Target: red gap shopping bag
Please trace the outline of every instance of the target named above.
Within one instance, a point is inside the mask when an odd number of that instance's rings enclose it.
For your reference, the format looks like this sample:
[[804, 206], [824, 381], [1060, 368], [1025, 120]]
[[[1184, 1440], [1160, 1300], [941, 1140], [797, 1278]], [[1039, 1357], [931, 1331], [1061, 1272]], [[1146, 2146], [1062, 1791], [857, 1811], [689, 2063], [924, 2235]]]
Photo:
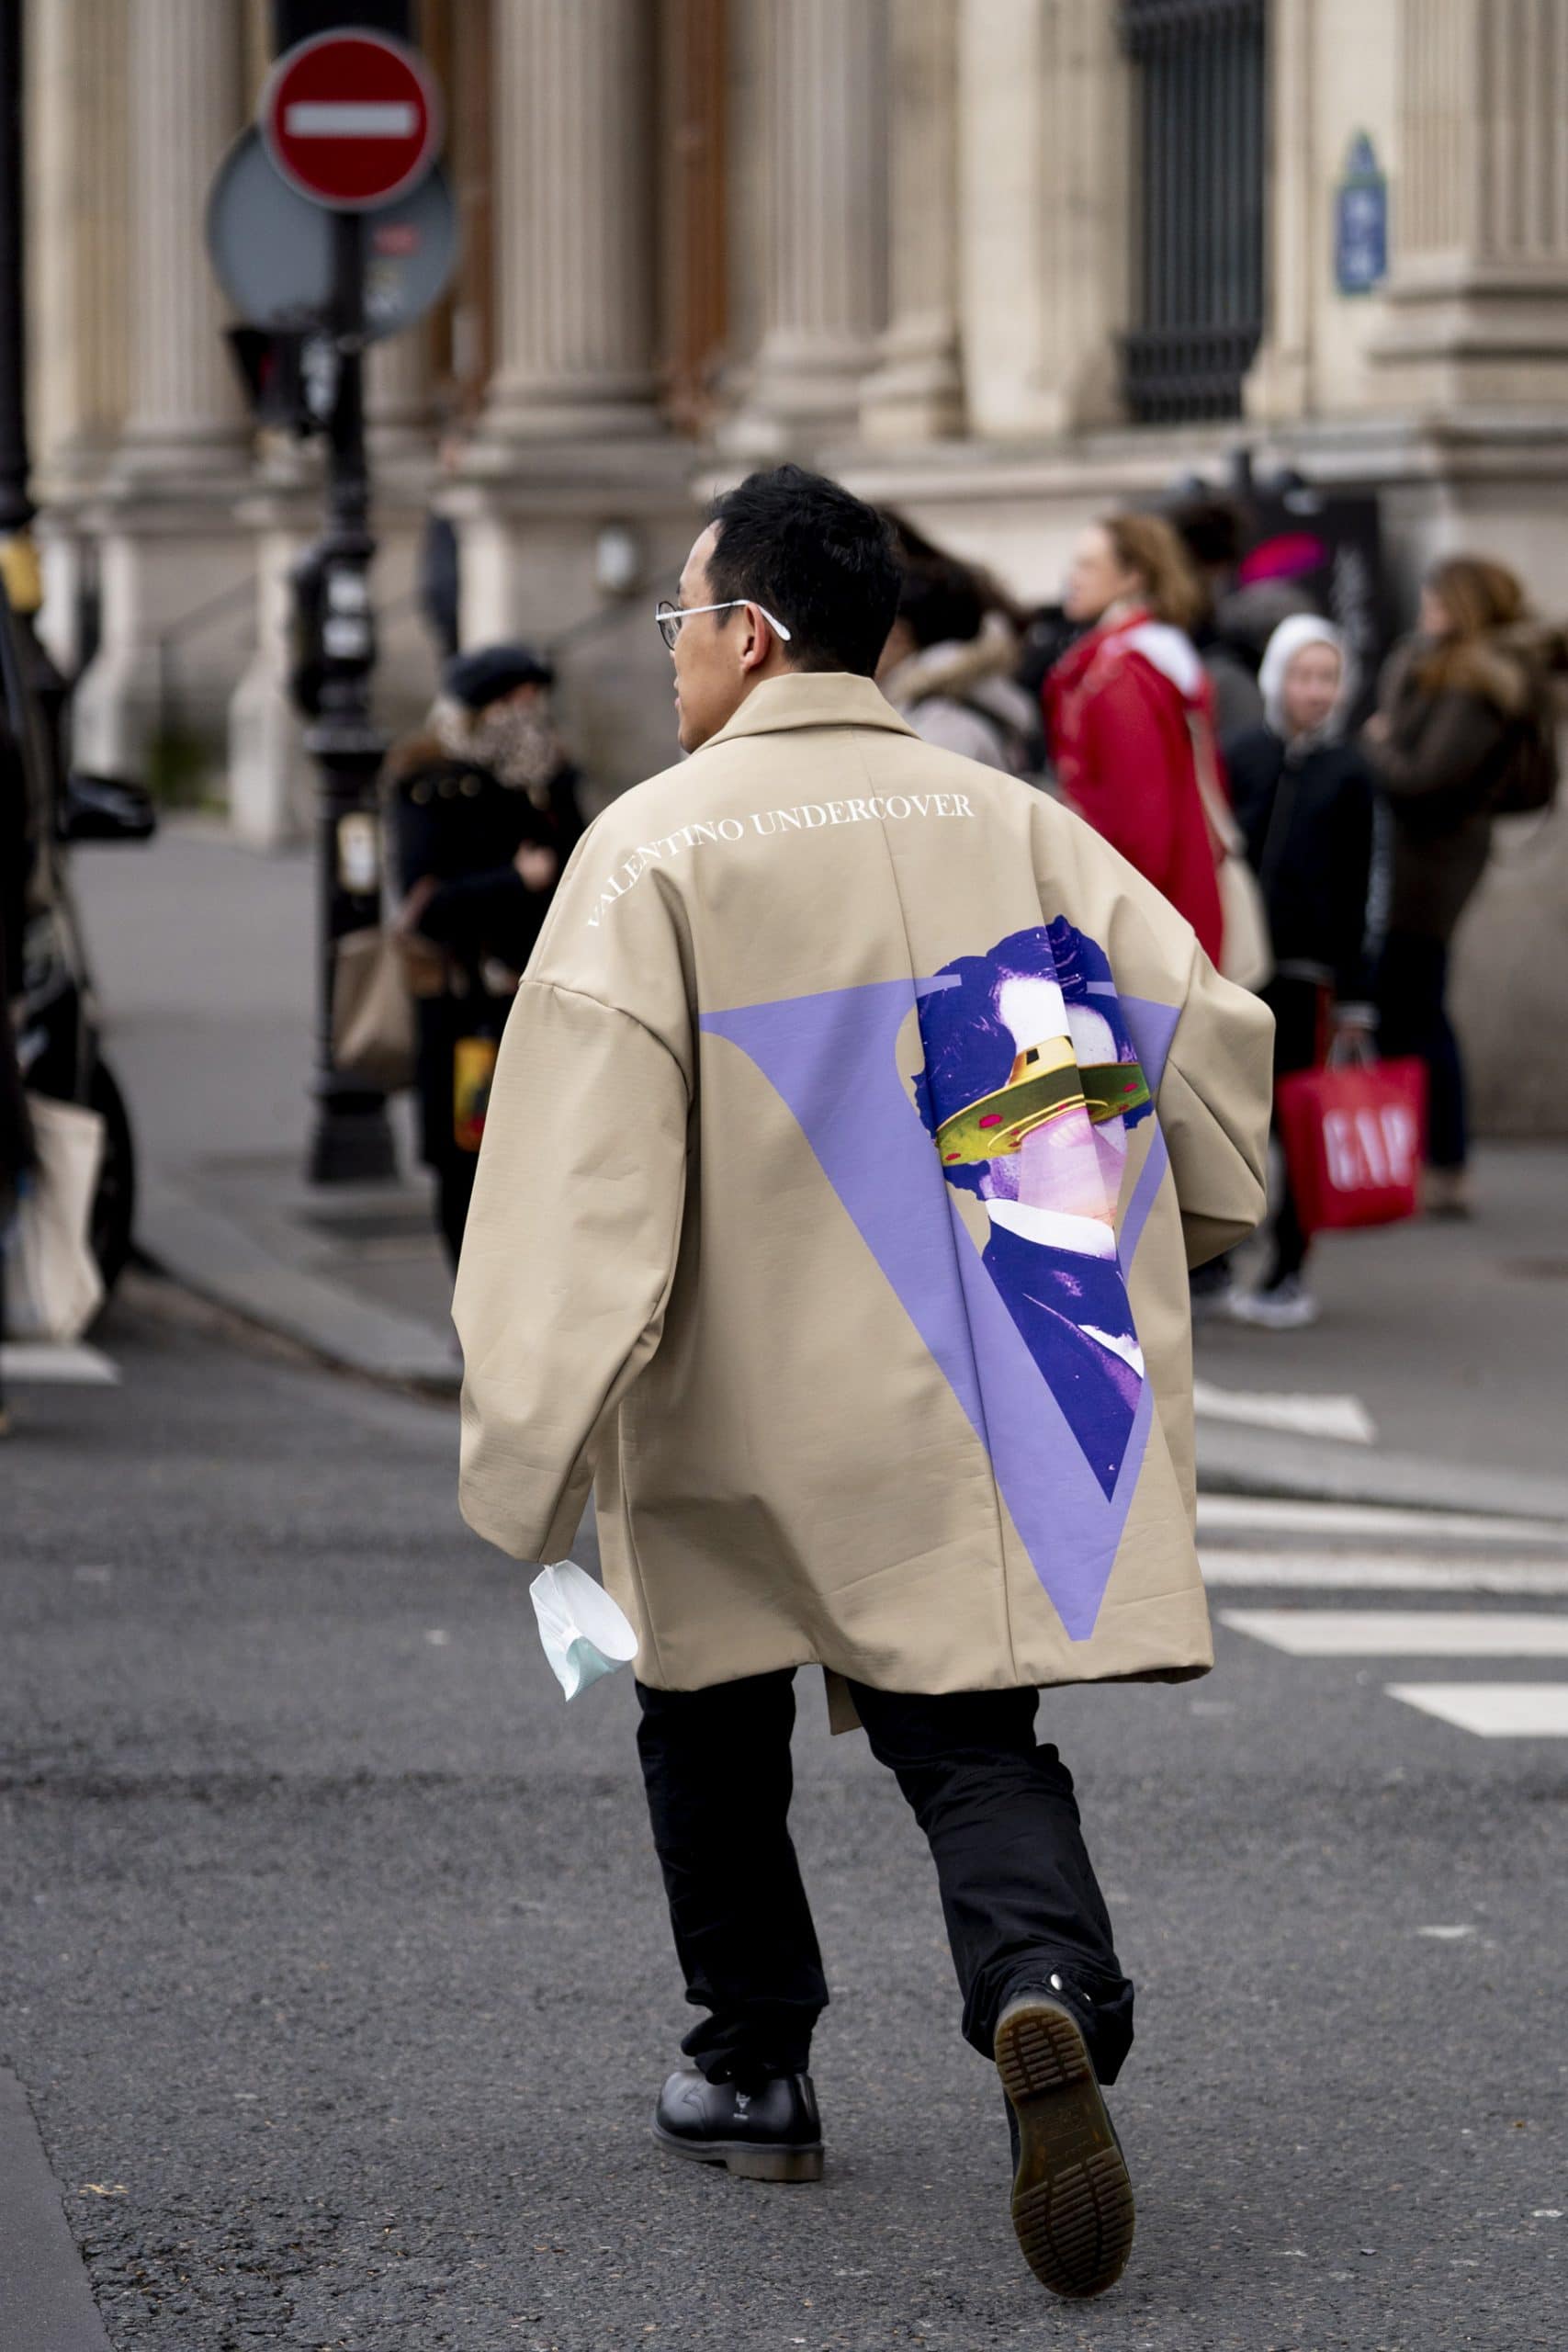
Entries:
[[1416, 1215], [1426, 1133], [1427, 1070], [1418, 1058], [1331, 1066], [1282, 1077], [1276, 1090], [1277, 1119], [1302, 1227], [1307, 1233], [1391, 1223]]

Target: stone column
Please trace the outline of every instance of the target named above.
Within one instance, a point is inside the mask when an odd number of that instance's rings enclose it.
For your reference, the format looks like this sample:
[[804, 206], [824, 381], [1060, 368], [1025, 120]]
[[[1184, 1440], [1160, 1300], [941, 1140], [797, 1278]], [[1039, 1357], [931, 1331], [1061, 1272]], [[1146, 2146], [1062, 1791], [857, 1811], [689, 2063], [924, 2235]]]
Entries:
[[[491, 254], [494, 299], [494, 368], [485, 409], [458, 469], [436, 494], [460, 531], [462, 635], [469, 646], [509, 636], [560, 648], [558, 703], [573, 748], [597, 792], [668, 763], [669, 662], [651, 619], [651, 598], [676, 577], [695, 532], [691, 447], [666, 431], [657, 402], [654, 339], [658, 254], [654, 130], [657, 96], [654, 37], [660, 12], [646, 0], [491, 0]], [[634, 581], [612, 588], [601, 558], [602, 535], [610, 526], [635, 548]], [[456, 28], [482, 16], [478, 0], [464, 0]]]
[[429, 317], [398, 334], [379, 340], [368, 346], [366, 377], [367, 413], [372, 458], [429, 461], [433, 456], [436, 416]]
[[79, 668], [90, 553], [81, 509], [102, 481], [118, 441], [125, 404], [129, 357], [128, 238], [129, 152], [124, 101], [128, 22], [121, 0], [55, 0], [28, 13], [26, 41], [27, 199], [29, 401], [38, 539], [46, 586], [39, 630], [55, 660], [69, 673]]
[[1313, 0], [1274, 0], [1267, 50], [1269, 82], [1269, 209], [1267, 236], [1267, 325], [1245, 389], [1246, 413], [1262, 422], [1275, 423], [1301, 416], [1311, 406], [1313, 345], [1319, 263], [1318, 221], [1324, 201], [1316, 175], [1315, 139], [1316, 87]]
[[125, 462], [138, 475], [172, 471], [186, 481], [193, 471], [234, 470], [248, 439], [242, 397], [221, 337], [228, 312], [204, 249], [203, 225], [208, 192], [219, 161], [244, 120], [243, 18], [228, 0], [127, 0], [132, 162], [130, 277], [133, 310], [131, 394], [126, 434]]
[[743, 408], [724, 436], [740, 449], [781, 453], [854, 432], [863, 380], [874, 365], [887, 313], [886, 78], [887, 31], [885, 0], [761, 0], [759, 112], [765, 159], [762, 333]]
[[232, 0], [124, 0], [130, 93], [129, 404], [120, 447], [101, 501], [85, 519], [100, 543], [102, 642], [76, 693], [73, 724], [83, 766], [156, 774], [161, 762], [223, 774], [226, 704], [254, 642], [254, 609], [236, 593], [251, 573], [254, 549], [234, 512], [250, 473], [251, 431], [221, 332], [228, 314], [205, 253], [202, 220], [216, 164], [245, 119], [243, 12]]
[[124, 107], [128, 21], [120, 0], [53, 0], [28, 18], [28, 246], [30, 421], [41, 495], [53, 499], [96, 479], [118, 435], [124, 406], [126, 368], [129, 168]]
[[654, 423], [653, 297], [656, 281], [652, 151], [653, 11], [641, 0], [494, 0], [494, 228], [499, 348], [483, 431], [491, 443], [646, 432]]
[[1373, 351], [1388, 397], [1420, 407], [1538, 409], [1568, 400], [1568, 175], [1562, 139], [1563, 94], [1568, 91], [1568, 0], [1402, 0], [1400, 22], [1401, 182], [1394, 211], [1395, 250], [1388, 291], [1390, 324]]
[[1130, 242], [1127, 70], [1117, 41], [1116, 10], [1102, 0], [959, 0], [959, 145], [961, 317], [964, 388], [970, 429], [995, 437], [1054, 435], [1119, 415], [1117, 337], [1127, 320]]
[[879, 349], [879, 366], [862, 389], [862, 431], [868, 443], [896, 446], [948, 436], [961, 430], [962, 402], [957, 327], [957, 16], [953, 0], [891, 0], [890, 254], [890, 322]]

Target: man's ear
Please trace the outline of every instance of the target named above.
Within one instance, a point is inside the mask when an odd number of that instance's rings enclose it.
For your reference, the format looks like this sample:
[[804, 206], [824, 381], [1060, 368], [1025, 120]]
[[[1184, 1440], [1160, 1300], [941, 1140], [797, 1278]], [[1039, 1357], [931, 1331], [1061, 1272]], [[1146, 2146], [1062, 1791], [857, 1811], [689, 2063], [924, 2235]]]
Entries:
[[761, 666], [769, 657], [776, 639], [773, 632], [752, 605], [747, 605], [743, 609], [743, 634], [739, 650], [741, 669], [749, 673]]

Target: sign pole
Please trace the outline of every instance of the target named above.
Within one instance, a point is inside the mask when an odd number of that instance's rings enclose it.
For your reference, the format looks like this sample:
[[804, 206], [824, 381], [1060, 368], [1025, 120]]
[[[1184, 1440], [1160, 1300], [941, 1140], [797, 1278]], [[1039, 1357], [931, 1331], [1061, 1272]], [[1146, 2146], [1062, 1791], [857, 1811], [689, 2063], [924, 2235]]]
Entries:
[[374, 1181], [396, 1174], [395, 1154], [384, 1094], [338, 1074], [333, 1053], [333, 997], [337, 943], [347, 932], [374, 925], [381, 917], [381, 830], [377, 805], [377, 779], [386, 746], [371, 718], [370, 683], [377, 653], [368, 573], [374, 553], [364, 406], [364, 221], [355, 211], [333, 215], [334, 345], [338, 376], [328, 435], [327, 526], [307, 568], [313, 613], [304, 624], [316, 639], [320, 684], [306, 745], [318, 762], [319, 967], [315, 1114], [308, 1158], [307, 1177], [314, 1183]]

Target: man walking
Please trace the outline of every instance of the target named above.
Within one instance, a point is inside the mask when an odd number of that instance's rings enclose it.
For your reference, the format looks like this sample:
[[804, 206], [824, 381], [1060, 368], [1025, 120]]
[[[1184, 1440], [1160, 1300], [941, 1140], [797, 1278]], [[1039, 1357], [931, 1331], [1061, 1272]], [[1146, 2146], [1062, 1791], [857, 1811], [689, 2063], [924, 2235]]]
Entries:
[[560, 885], [502, 1043], [454, 1310], [465, 1350], [462, 1507], [473, 1527], [519, 1558], [559, 1557], [595, 1479], [605, 1582], [639, 1631], [640, 1757], [688, 1998], [704, 2012], [655, 2109], [664, 2148], [760, 2179], [815, 2180], [823, 2161], [808, 2044], [829, 1991], [787, 1826], [795, 1668], [821, 1665], [836, 1728], [862, 1725], [930, 1838], [971, 2043], [998, 2067], [1015, 2141], [1014, 2225], [1030, 2267], [1058, 2293], [1094, 2295], [1121, 2274], [1134, 2227], [1129, 2177], [1101, 2097], [1131, 2046], [1133, 2005], [1062, 1761], [1032, 1734], [1040, 1687], [1078, 1680], [1188, 1678], [1213, 1662], [1196, 1555], [1187, 1267], [1235, 1244], [1259, 1217], [1269, 1090], [1269, 1015], [1214, 973], [1184, 920], [1087, 826], [1029, 787], [919, 741], [871, 683], [900, 585], [882, 518], [837, 485], [786, 465], [718, 498], [660, 624], [673, 658], [681, 746], [694, 757], [616, 800], [588, 831]]

